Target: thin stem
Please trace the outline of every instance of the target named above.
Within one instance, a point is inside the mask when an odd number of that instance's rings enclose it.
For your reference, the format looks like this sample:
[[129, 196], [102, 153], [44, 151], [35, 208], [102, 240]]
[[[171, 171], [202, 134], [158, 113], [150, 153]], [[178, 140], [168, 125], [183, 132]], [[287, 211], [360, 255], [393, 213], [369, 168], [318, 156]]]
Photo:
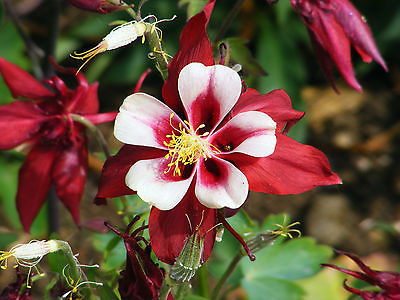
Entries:
[[50, 61], [50, 57], [54, 57], [55, 53], [56, 44], [58, 39], [59, 33], [59, 27], [60, 5], [61, 0], [47, 0], [46, 6], [49, 18], [48, 17], [47, 28], [48, 32], [46, 41], [47, 41], [45, 52], [44, 68], [44, 75], [46, 78], [51, 76], [55, 74], [54, 69]]
[[41, 49], [36, 46], [36, 45], [25, 32], [19, 19], [9, 2], [9, 0], [3, 0], [4, 5], [7, 12], [14, 24], [19, 34], [24, 42], [27, 49], [27, 53], [31, 61], [32, 65], [32, 70], [36, 78], [43, 79], [43, 72], [40, 66], [39, 59], [41, 55]]
[[189, 287], [189, 284], [187, 283], [181, 283], [183, 284], [179, 284], [177, 288], [176, 293], [174, 296], [174, 299], [177, 300], [183, 299], [185, 296]]
[[101, 146], [104, 153], [107, 158], [110, 157], [110, 152], [108, 148], [107, 143], [103, 134], [98, 127], [82, 116], [80, 115], [74, 114], [70, 114], [71, 119], [80, 123], [84, 125], [91, 131], [95, 134]]
[[218, 282], [213, 291], [211, 295], [211, 300], [217, 300], [222, 287], [229, 277], [233, 272], [243, 256], [243, 255], [240, 250], [233, 259], [226, 270], [223, 275]]
[[[131, 7], [128, 8], [124, 10], [131, 16], [131, 17], [137, 21], [139, 21], [139, 17], [138, 16], [135, 12]], [[106, 0], [109, 2], [117, 5], [121, 4], [126, 5], [128, 6], [129, 5], [124, 2], [125, 1], [117, 0]]]
[[159, 300], [167, 300], [168, 298], [168, 296], [171, 290], [171, 286], [164, 284], [163, 285], [160, 292], [159, 296]]
[[225, 34], [230, 25], [239, 12], [245, 0], [238, 0], [235, 5], [230, 12], [228, 16], [223, 24], [220, 28], [214, 40], [214, 44], [215, 44], [220, 41]]
[[209, 292], [208, 273], [208, 269], [206, 264], [199, 268], [198, 271], [198, 284], [200, 293], [200, 297], [201, 296], [208, 299], [209, 297]]

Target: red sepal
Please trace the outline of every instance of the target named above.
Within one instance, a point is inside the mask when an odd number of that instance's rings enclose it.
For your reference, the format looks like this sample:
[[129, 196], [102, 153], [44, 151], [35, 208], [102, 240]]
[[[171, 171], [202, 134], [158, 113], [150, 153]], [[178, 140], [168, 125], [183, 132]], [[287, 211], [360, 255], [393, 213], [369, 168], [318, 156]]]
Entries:
[[[199, 235], [202, 236], [217, 223], [217, 210], [208, 208], [202, 205], [196, 198], [194, 192], [194, 186], [193, 182], [186, 195], [176, 207], [171, 210], [166, 211], [162, 211], [154, 207], [151, 210], [149, 220], [149, 230], [151, 245], [157, 257], [162, 261], [169, 264], [174, 264], [175, 260], [179, 255], [188, 237], [193, 234], [190, 227], [188, 219], [185, 215], [187, 215], [191, 223], [192, 230], [201, 223], [199, 230]], [[205, 234], [204, 247], [202, 258], [203, 262], [207, 260], [212, 250], [215, 240], [215, 229]], [[204, 214], [203, 219], [201, 214]]]
[[178, 51], [171, 61], [168, 66], [168, 77], [163, 86], [162, 93], [164, 101], [168, 106], [182, 117], [183, 117], [184, 109], [178, 93], [178, 80], [179, 74], [183, 67], [192, 62], [200, 62], [207, 66], [214, 65], [214, 60], [212, 54], [212, 50], [210, 42], [207, 35], [206, 28], [212, 12], [215, 0], [210, 0], [203, 10], [203, 11], [192, 17], [184, 27], [180, 36], [180, 47]]
[[1, 57], [0, 58], [0, 72], [3, 76], [4, 80], [11, 92], [14, 98], [21, 97], [25, 97], [30, 99], [41, 100], [48, 98], [54, 97], [55, 94], [47, 88], [30, 74], [21, 68], [8, 61]]

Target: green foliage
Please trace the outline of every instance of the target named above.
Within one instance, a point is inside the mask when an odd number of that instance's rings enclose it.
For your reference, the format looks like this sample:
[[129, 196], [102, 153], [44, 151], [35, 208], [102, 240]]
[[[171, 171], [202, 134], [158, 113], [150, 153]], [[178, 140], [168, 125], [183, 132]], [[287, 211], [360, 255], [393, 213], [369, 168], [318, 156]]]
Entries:
[[114, 270], [118, 270], [123, 264], [126, 260], [125, 249], [124, 244], [121, 238], [117, 236], [112, 232], [108, 232], [105, 234], [92, 234], [93, 245], [97, 251], [104, 254], [104, 258], [103, 262], [99, 262], [101, 270], [106, 272]]
[[190, 18], [202, 10], [208, 1], [206, 0], [179, 0], [178, 5], [181, 6], [187, 5], [187, 16], [188, 20]]
[[233, 61], [233, 62], [237, 63], [241, 65], [244, 71], [256, 76], [266, 76], [267, 74], [262, 67], [252, 55], [250, 51], [246, 45], [248, 43], [244, 39], [236, 37], [226, 39], [227, 44], [229, 45], [230, 55]]
[[329, 247], [317, 245], [314, 239], [310, 238], [297, 238], [281, 244], [275, 244], [260, 251], [256, 256], [257, 258], [255, 263], [245, 259], [242, 260], [240, 264], [244, 277], [241, 282], [251, 299], [260, 299], [255, 295], [271, 295], [267, 299], [303, 299], [304, 292], [300, 286], [292, 281], [294, 280], [309, 277], [320, 271], [320, 263], [326, 262], [328, 258], [333, 254]]

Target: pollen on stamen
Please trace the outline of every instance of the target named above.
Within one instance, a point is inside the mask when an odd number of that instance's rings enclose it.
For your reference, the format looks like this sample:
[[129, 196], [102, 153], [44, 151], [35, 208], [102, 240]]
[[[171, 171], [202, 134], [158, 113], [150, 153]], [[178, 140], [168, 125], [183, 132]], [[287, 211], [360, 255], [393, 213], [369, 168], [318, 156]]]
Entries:
[[86, 60], [79, 68], [75, 74], [79, 73], [82, 68], [93, 58], [97, 55], [104, 52], [108, 50], [108, 45], [107, 41], [102, 41], [96, 46], [86, 51], [79, 53], [75, 52], [69, 56], [73, 57], [71, 58], [82, 60]]
[[188, 128], [184, 127], [180, 122], [177, 129], [172, 123], [173, 113], [170, 116], [170, 124], [172, 128], [172, 134], [166, 135], [166, 138], [170, 140], [162, 143], [167, 147], [169, 151], [165, 156], [166, 159], [171, 159], [167, 166], [169, 168], [163, 173], [168, 174], [173, 168], [173, 176], [181, 176], [181, 165], [185, 166], [196, 163], [202, 156], [205, 160], [211, 157], [213, 153], [219, 153], [220, 150], [205, 140], [204, 137], [209, 136], [209, 131], [199, 135], [198, 131], [206, 126], [202, 124], [195, 129], [188, 121], [184, 121]]

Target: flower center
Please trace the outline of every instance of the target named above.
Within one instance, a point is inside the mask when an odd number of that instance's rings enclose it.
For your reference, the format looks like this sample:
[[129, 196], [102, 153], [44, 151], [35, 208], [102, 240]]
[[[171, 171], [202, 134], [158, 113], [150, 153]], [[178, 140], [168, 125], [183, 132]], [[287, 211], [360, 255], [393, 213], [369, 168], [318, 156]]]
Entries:
[[170, 116], [170, 124], [173, 129], [172, 134], [166, 136], [169, 140], [169, 142], [164, 141], [164, 145], [168, 147], [169, 152], [165, 156], [166, 159], [170, 159], [167, 170], [163, 172], [166, 174], [173, 169], [173, 175], [181, 175], [180, 163], [182, 166], [193, 164], [196, 162], [202, 157], [206, 159], [211, 157], [213, 153], [220, 153], [220, 150], [205, 140], [204, 137], [208, 136], [209, 132], [198, 135], [198, 130], [206, 127], [203, 123], [196, 129], [186, 121], [183, 122], [188, 126], [188, 130], [179, 122], [179, 128], [175, 128], [172, 124], [173, 112]]

